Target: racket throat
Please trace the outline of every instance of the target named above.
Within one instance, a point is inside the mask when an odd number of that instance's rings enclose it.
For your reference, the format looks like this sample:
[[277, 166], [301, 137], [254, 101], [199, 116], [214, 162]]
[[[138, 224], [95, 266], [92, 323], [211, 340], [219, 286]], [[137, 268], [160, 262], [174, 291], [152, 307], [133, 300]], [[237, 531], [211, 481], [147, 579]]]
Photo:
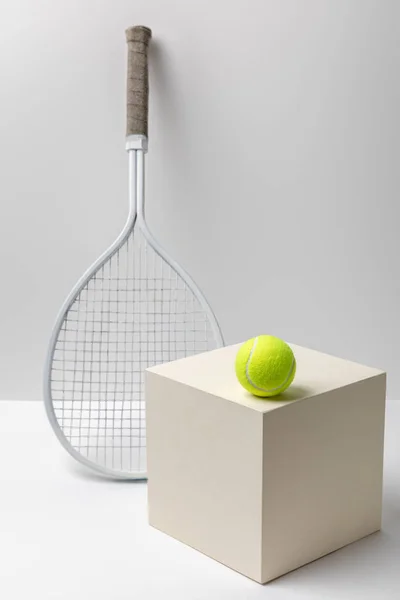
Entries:
[[129, 163], [129, 197], [130, 215], [134, 215], [138, 223], [144, 220], [145, 196], [144, 190], [145, 168], [145, 158], [144, 156], [147, 151], [147, 137], [139, 135], [133, 135], [127, 137], [126, 147], [128, 151]]

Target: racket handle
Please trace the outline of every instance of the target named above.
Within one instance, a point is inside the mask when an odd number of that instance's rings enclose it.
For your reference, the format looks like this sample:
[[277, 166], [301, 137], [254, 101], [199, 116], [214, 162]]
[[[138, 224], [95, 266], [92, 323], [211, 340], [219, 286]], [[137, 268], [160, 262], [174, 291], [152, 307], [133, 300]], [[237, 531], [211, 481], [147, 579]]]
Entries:
[[148, 71], [148, 55], [147, 57], [148, 45], [152, 34], [149, 28], [142, 26], [135, 26], [126, 30], [126, 38], [128, 46], [127, 85], [127, 136], [132, 135], [143, 135], [147, 137], [148, 133], [148, 98], [149, 94]]

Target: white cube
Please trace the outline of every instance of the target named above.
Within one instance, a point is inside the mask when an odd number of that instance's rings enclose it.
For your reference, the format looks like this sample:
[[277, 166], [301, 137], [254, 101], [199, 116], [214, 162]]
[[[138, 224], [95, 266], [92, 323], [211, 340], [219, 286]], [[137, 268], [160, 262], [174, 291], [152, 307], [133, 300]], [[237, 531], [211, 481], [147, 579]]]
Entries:
[[244, 390], [236, 380], [234, 363], [239, 344], [151, 368], [146, 373], [149, 524], [262, 584], [380, 529], [381, 519], [383, 446], [386, 378], [385, 372], [291, 344], [297, 361], [297, 373], [294, 383], [285, 393], [271, 400], [256, 398]]

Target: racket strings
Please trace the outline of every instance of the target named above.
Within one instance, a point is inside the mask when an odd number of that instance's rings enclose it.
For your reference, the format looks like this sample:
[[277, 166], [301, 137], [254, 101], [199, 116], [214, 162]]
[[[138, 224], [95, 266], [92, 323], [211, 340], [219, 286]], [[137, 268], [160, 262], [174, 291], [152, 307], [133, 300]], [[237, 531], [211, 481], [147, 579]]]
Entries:
[[151, 366], [215, 348], [217, 344], [212, 326], [206, 312], [192, 291], [172, 266], [158, 255], [139, 230], [131, 233], [124, 244], [96, 273], [87, 283], [68, 310], [55, 344], [51, 374], [51, 389], [55, 414], [61, 429], [72, 447], [88, 459], [113, 471], [141, 473], [146, 470], [146, 427], [144, 397], [144, 370]]

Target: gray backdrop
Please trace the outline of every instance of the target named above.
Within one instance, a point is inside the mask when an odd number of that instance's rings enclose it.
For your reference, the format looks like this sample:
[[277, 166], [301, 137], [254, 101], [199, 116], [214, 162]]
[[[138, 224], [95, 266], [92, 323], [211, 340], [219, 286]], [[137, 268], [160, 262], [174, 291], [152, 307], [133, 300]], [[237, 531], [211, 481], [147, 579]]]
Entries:
[[124, 145], [126, 27], [136, 23], [152, 26], [155, 40], [151, 50], [151, 120], [147, 195], [148, 221], [157, 238], [193, 276], [214, 306], [229, 344], [262, 333], [272, 333], [294, 342], [389, 370], [389, 397], [400, 397], [400, 375], [398, 371], [399, 299], [398, 237], [400, 57], [399, 53], [400, 3], [396, 0], [138, 0], [2, 0], [0, 49], [1, 197], [0, 233], [1, 257], [0, 398], [40, 399], [42, 366], [52, 322], [62, 300], [79, 275], [117, 235], [127, 211], [127, 166]]

